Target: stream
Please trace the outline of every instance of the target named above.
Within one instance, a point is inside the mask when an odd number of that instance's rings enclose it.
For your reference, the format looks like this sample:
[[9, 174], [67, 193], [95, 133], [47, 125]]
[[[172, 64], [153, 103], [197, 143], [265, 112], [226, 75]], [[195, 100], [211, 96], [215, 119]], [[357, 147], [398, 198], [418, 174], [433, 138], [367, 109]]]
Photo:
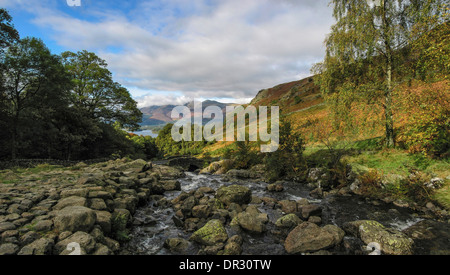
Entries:
[[[188, 171], [185, 178], [180, 179], [182, 191], [165, 192], [164, 196], [169, 201], [175, 198], [183, 192], [189, 192], [200, 187], [210, 187], [216, 190], [220, 187], [235, 184], [245, 185], [252, 190], [252, 196], [260, 197], [269, 197], [279, 200], [292, 200], [297, 201], [303, 198], [308, 199], [310, 203], [320, 205], [322, 209], [322, 225], [331, 224], [342, 227], [345, 222], [368, 219], [377, 221], [387, 227], [402, 231], [418, 223], [424, 219], [409, 209], [377, 201], [369, 201], [364, 198], [355, 195], [343, 196], [330, 196], [321, 200], [309, 197], [310, 189], [301, 184], [290, 182], [284, 182], [284, 192], [270, 192], [266, 190], [267, 183], [248, 180], [224, 181], [221, 176], [211, 175], [201, 175]], [[174, 211], [170, 206], [158, 206], [155, 202], [151, 202], [146, 206], [139, 208], [134, 215], [135, 220], [143, 221], [145, 225], [139, 224], [133, 226], [130, 233], [131, 240], [123, 248], [123, 254], [144, 255], [172, 255], [171, 251], [164, 247], [165, 240], [169, 238], [182, 238], [188, 240], [192, 232], [186, 232], [181, 228], [177, 227], [173, 219]], [[266, 213], [270, 221], [267, 226], [267, 231], [261, 235], [252, 235], [245, 232], [238, 233], [244, 238], [242, 255], [282, 255], [286, 254], [283, 243], [286, 236], [280, 236], [274, 223], [285, 214], [278, 208], [273, 208], [261, 203], [257, 207], [262, 213]], [[343, 239], [346, 244], [330, 250], [334, 254], [349, 254], [347, 246], [362, 247], [362, 242], [354, 237], [347, 236]], [[448, 223], [443, 223], [444, 243], [440, 243], [444, 250], [450, 249], [449, 244]], [[197, 244], [191, 243], [188, 249], [184, 254], [191, 255], [196, 255], [200, 248]], [[415, 249], [417, 253], [428, 253], [428, 242], [419, 243], [420, 246]], [[228, 236], [236, 234], [227, 226]]]

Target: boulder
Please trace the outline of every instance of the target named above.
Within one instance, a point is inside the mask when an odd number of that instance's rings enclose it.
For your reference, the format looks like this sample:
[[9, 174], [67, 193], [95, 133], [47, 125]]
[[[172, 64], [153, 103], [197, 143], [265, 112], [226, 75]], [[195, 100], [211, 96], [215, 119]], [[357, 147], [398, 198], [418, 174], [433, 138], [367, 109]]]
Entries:
[[45, 238], [41, 238], [23, 247], [18, 254], [19, 255], [51, 255], [54, 245], [54, 241], [51, 239]]
[[343, 239], [344, 235], [343, 231], [338, 228], [332, 227], [328, 227], [320, 228], [318, 225], [307, 222], [304, 222], [291, 231], [287, 237], [285, 241], [285, 247], [286, 251], [290, 254], [295, 254], [318, 251], [324, 249], [330, 248], [340, 243]]
[[207, 224], [192, 234], [190, 240], [194, 241], [200, 244], [208, 246], [212, 246], [220, 243], [224, 243], [228, 239], [228, 235], [225, 228], [220, 220], [214, 220], [210, 220]]
[[304, 205], [300, 207], [299, 211], [301, 214], [302, 218], [306, 220], [311, 216], [321, 216], [322, 214], [322, 209], [320, 206], [311, 204], [309, 205]]
[[68, 231], [74, 232], [79, 231], [89, 232], [95, 224], [96, 220], [96, 215], [94, 211], [88, 208], [81, 206], [69, 206], [57, 212], [54, 221], [54, 226], [59, 232]]
[[217, 171], [222, 168], [222, 162], [224, 161], [220, 161], [216, 162], [213, 162], [207, 167], [203, 169], [198, 173], [202, 174], [212, 174], [216, 172]]
[[375, 243], [379, 245], [381, 252], [386, 254], [393, 255], [411, 255], [413, 252], [413, 240], [403, 233], [399, 231], [385, 227], [379, 223], [375, 221], [369, 220], [363, 220], [351, 222], [344, 224], [344, 229], [349, 233], [359, 238], [367, 245]]
[[233, 223], [239, 225], [243, 229], [251, 233], [260, 234], [266, 231], [266, 224], [269, 220], [267, 214], [261, 212], [255, 207], [249, 207], [245, 211], [238, 214], [234, 219]]
[[1, 245], [0, 246], [0, 256], [7, 255], [16, 255], [19, 251], [19, 246], [15, 244], [10, 243], [6, 243]]
[[70, 206], [87, 206], [87, 202], [86, 198], [82, 197], [74, 196], [70, 196], [72, 197], [67, 197], [60, 200], [58, 202], [53, 208], [53, 210], [60, 210]]
[[267, 190], [270, 192], [282, 192], [284, 190], [283, 183], [281, 182], [275, 182], [277, 183], [270, 184], [267, 186]]
[[62, 192], [60, 194], [61, 198], [73, 197], [72, 196], [82, 197], [86, 198], [88, 196], [89, 190], [85, 188], [80, 188], [78, 189], [74, 189], [60, 191]]
[[253, 179], [258, 177], [258, 174], [249, 170], [244, 170], [234, 169], [230, 169], [226, 174], [226, 176], [229, 178], [242, 179]]
[[295, 213], [298, 211], [297, 206], [297, 202], [288, 200], [283, 200], [278, 202], [278, 203], [281, 207], [282, 211], [287, 214]]
[[17, 229], [16, 228], [16, 227], [13, 223], [9, 222], [0, 222], [0, 234], [6, 231], [13, 230]]
[[291, 214], [293, 213], [286, 215], [278, 219], [275, 224], [277, 227], [284, 228], [293, 228], [303, 222], [296, 214]]
[[181, 183], [177, 180], [164, 180], [166, 181], [161, 181], [159, 182], [164, 190], [167, 191], [181, 191]]
[[96, 224], [98, 224], [101, 228], [103, 232], [107, 234], [111, 233], [112, 227], [112, 214], [106, 211], [95, 211], [96, 215]]
[[197, 205], [192, 208], [192, 216], [198, 218], [208, 218], [211, 214], [212, 213], [211, 208], [207, 205]]
[[186, 252], [190, 244], [188, 241], [180, 238], [169, 238], [168, 240], [167, 238], [164, 244], [164, 247], [170, 250], [171, 252], [182, 253]]
[[244, 186], [236, 185], [232, 185], [230, 186], [223, 186], [217, 190], [216, 194], [216, 198], [221, 202], [227, 205], [229, 205], [232, 203], [242, 204], [246, 204], [250, 203], [251, 199], [251, 190], [248, 188]]
[[68, 245], [70, 244], [75, 244], [79, 245], [81, 254], [89, 254], [93, 252], [96, 246], [96, 243], [94, 239], [90, 234], [83, 232], [80, 231], [73, 234], [67, 238], [59, 242], [55, 245], [55, 253], [61, 255], [66, 255], [70, 254], [75, 251], [74, 250], [69, 248], [73, 247]]
[[53, 222], [50, 220], [42, 220], [38, 222], [33, 226], [33, 229], [38, 232], [46, 232], [51, 230], [53, 225]]

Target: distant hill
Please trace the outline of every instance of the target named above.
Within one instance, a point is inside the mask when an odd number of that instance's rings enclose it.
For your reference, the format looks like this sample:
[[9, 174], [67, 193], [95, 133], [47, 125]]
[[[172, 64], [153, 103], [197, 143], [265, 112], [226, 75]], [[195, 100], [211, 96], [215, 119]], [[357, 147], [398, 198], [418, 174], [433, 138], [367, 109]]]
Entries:
[[280, 112], [285, 115], [293, 112], [297, 112], [323, 103], [323, 99], [318, 85], [314, 84], [313, 77], [309, 77], [304, 79], [278, 85], [272, 88], [261, 90], [251, 102], [250, 104], [256, 106], [280, 106]]
[[[164, 125], [175, 121], [171, 117], [171, 111], [177, 106], [173, 105], [164, 105], [162, 106], [153, 106], [145, 107], [140, 109], [143, 114], [143, 121], [140, 126], [145, 126]], [[226, 106], [236, 105], [234, 104], [222, 103], [215, 101], [207, 100], [202, 103], [202, 112], [209, 106], [217, 106], [222, 109], [224, 114], [226, 110]], [[194, 114], [194, 102], [192, 101], [182, 105], [188, 107], [191, 111], [191, 116], [195, 116], [198, 114]]]

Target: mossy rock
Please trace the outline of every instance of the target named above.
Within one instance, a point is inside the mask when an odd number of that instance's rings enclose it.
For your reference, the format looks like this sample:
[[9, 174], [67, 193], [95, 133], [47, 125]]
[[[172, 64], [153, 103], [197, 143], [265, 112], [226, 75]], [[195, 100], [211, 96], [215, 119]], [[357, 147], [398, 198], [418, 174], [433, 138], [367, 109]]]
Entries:
[[277, 227], [284, 228], [293, 228], [302, 223], [302, 220], [295, 214], [288, 214], [278, 219], [275, 224]]
[[206, 246], [211, 246], [215, 245], [219, 243], [224, 243], [228, 239], [228, 235], [225, 228], [220, 220], [215, 219], [210, 221], [204, 226], [192, 234], [190, 240]]
[[384, 226], [376, 221], [370, 220], [363, 220], [359, 221], [350, 222], [344, 225], [344, 229], [348, 232], [358, 237], [367, 245], [375, 243], [379, 244], [381, 252], [386, 254], [393, 255], [409, 255], [413, 254], [413, 240], [403, 233], [399, 231], [389, 228], [384, 227]]
[[232, 185], [226, 187], [224, 186], [218, 189], [216, 193], [216, 198], [226, 205], [230, 205], [232, 203], [236, 203], [241, 205], [250, 203], [251, 199], [251, 190], [248, 188], [244, 186], [236, 185]]

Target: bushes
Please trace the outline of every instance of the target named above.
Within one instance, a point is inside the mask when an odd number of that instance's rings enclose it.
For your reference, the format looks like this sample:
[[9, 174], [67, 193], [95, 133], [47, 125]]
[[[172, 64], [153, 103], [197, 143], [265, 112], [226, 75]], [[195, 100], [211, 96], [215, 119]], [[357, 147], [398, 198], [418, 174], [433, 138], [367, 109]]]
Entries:
[[303, 157], [304, 145], [302, 137], [293, 130], [291, 122], [285, 120], [280, 121], [279, 140], [279, 149], [272, 153], [267, 153], [264, 160], [267, 170], [266, 175], [269, 181], [274, 181], [286, 176], [290, 178], [297, 178], [302, 176], [306, 176], [306, 164]]
[[450, 148], [450, 81], [446, 80], [428, 85], [416, 84], [412, 87], [399, 91], [397, 96], [398, 100], [397, 104], [401, 113], [400, 118], [404, 120], [402, 128], [397, 138], [397, 140], [405, 145], [411, 153], [421, 152], [429, 156], [442, 157], [448, 156]]
[[439, 184], [431, 184], [431, 178], [425, 173], [415, 170], [410, 170], [409, 176], [404, 178], [399, 178], [397, 182], [390, 182], [386, 183], [382, 174], [377, 169], [371, 169], [370, 171], [359, 176], [358, 178], [360, 182], [360, 192], [364, 195], [381, 199], [386, 198], [390, 198], [394, 200], [398, 200], [416, 204], [422, 206], [429, 202], [434, 202], [434, 195], [437, 189], [441, 187]]

